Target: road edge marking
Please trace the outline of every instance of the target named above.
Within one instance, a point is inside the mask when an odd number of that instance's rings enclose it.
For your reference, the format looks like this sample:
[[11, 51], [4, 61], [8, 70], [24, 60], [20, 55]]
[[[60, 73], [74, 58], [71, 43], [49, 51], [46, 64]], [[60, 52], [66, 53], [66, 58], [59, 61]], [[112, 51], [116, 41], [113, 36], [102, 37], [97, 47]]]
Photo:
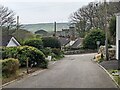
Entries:
[[120, 87], [116, 81], [115, 81], [113, 77], [103, 66], [98, 63], [96, 64], [103, 69], [108, 75], [112, 80], [119, 89]]

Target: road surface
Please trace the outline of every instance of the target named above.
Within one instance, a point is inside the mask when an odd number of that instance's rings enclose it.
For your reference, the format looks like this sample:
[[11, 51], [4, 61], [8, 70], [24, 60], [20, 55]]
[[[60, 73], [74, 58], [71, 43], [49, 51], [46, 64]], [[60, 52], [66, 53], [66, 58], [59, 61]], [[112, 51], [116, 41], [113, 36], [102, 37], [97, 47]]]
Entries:
[[6, 86], [3, 88], [115, 88], [116, 86], [112, 80], [105, 71], [98, 66], [95, 62], [91, 61], [92, 57], [93, 59], [94, 54], [83, 54], [81, 55], [66, 55], [64, 59], [57, 62], [53, 65], [49, 66], [49, 69], [45, 70], [38, 74], [37, 75], [26, 78], [23, 79], [18, 81], [14, 82], [13, 83]]

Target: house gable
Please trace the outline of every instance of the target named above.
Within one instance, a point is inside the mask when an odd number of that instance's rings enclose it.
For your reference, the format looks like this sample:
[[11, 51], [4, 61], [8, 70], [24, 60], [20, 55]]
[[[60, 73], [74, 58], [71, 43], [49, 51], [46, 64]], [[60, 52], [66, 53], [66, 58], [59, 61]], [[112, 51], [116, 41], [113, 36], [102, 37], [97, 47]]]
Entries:
[[12, 37], [7, 45], [7, 47], [17, 46], [21, 46], [20, 45], [14, 37]]

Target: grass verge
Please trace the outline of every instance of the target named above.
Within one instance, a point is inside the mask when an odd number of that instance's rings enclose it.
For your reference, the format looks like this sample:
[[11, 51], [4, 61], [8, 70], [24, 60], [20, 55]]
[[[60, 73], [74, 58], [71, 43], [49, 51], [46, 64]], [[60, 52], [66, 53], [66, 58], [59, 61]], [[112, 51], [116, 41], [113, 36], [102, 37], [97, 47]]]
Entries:
[[117, 73], [120, 71], [116, 70], [108, 70], [108, 72], [112, 75], [114, 79], [117, 83], [119, 86], [120, 88], [120, 75]]

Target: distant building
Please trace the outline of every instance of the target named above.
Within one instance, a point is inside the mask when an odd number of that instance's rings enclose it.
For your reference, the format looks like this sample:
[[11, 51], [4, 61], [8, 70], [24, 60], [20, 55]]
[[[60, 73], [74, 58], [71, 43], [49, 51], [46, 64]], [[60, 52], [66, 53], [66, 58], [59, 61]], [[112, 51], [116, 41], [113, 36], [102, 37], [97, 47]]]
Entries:
[[83, 39], [81, 38], [77, 38], [74, 40], [69, 39], [71, 38], [63, 37], [59, 37], [58, 39], [60, 42], [62, 47], [66, 47], [75, 48], [80, 48], [81, 44], [82, 46]]
[[48, 34], [48, 32], [44, 30], [43, 31], [42, 29], [37, 31], [34, 33], [42, 36], [47, 36]]
[[70, 40], [70, 41], [66, 46], [66, 47], [75, 48], [80, 48], [81, 44], [82, 46], [83, 40], [82, 38], [77, 38], [74, 40]]
[[59, 37], [58, 40], [60, 41], [61, 45], [62, 46], [66, 46], [70, 41], [70, 39], [65, 37]]
[[2, 41], [0, 42], [0, 46], [13, 47], [20, 46], [19, 42], [13, 37], [9, 35], [10, 36], [6, 36], [2, 37]]
[[77, 33], [75, 29], [75, 27], [71, 27], [73, 26], [70, 27], [66, 29], [62, 29], [62, 31], [57, 31], [58, 40], [61, 42], [62, 47], [68, 47], [75, 48], [79, 48], [82, 44], [83, 39], [79, 38], [78, 39]]
[[71, 40], [75, 40], [78, 36], [78, 32], [77, 34], [75, 27], [72, 27], [72, 26], [66, 29], [62, 29], [61, 33], [62, 32], [61, 34], [63, 34], [60, 36], [69, 37], [71, 38]]

